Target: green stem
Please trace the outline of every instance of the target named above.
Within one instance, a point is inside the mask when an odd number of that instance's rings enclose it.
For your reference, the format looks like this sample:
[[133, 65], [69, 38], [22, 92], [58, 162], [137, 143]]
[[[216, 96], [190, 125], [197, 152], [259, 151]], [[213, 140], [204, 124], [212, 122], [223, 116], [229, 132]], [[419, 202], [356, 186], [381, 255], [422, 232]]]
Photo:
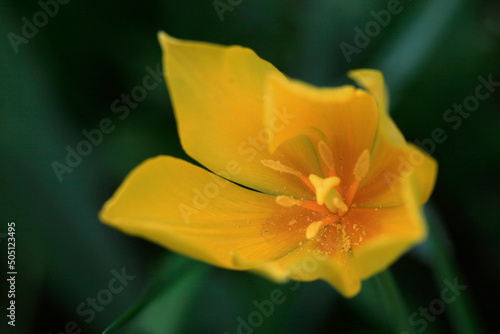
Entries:
[[396, 283], [396, 282], [388, 268], [387, 270], [379, 274], [374, 277], [375, 283], [378, 289], [387, 312], [388, 318], [394, 320], [394, 333], [403, 333], [414, 334], [413, 328], [410, 325], [408, 319], [409, 313], [406, 304]]
[[[460, 286], [464, 286], [465, 281], [459, 271], [456, 264], [451, 247], [439, 217], [435, 211], [431, 208], [429, 216], [429, 239], [433, 262], [433, 274], [438, 287], [446, 288], [446, 281], [450, 284], [454, 284], [456, 279]], [[469, 291], [459, 291], [459, 295], [452, 301], [446, 305], [446, 311], [449, 315], [451, 325], [456, 333], [462, 334], [473, 333], [482, 333], [477, 317], [472, 308], [469, 296]]]

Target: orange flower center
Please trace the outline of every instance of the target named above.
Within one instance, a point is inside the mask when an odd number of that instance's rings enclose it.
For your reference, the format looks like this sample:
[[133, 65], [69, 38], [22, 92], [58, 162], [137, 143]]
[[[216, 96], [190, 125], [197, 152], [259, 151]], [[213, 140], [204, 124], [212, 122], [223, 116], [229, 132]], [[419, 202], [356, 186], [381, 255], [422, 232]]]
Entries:
[[[353, 171], [354, 176], [354, 180], [344, 193], [340, 186], [341, 180], [335, 171], [334, 160], [330, 149], [324, 141], [319, 141], [317, 149], [318, 154], [328, 170], [326, 178], [311, 173], [308, 177], [290, 167], [283, 165], [280, 161], [266, 160], [260, 161], [263, 165], [279, 172], [294, 175], [307, 185], [315, 194], [315, 201], [299, 199], [288, 196], [276, 196], [276, 203], [284, 207], [298, 206], [323, 214], [323, 219], [311, 222], [306, 229], [306, 239], [313, 239], [323, 227], [330, 225], [334, 225], [342, 235], [346, 235], [345, 229], [342, 223], [344, 215], [348, 212], [350, 208], [356, 206], [353, 202], [361, 180], [365, 177], [368, 171], [370, 163], [370, 155], [368, 150], [364, 150], [358, 158]], [[350, 250], [350, 242], [348, 237], [342, 246], [342, 250]]]

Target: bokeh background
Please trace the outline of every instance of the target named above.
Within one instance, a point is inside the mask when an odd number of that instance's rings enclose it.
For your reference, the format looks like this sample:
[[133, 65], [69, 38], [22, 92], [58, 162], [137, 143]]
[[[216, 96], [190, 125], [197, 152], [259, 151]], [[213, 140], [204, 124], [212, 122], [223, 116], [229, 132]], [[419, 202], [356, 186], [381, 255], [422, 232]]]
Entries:
[[[431, 0], [401, 0], [401, 9], [361, 47], [356, 42], [357, 29], [364, 31], [368, 22], [376, 22], [371, 11], [387, 10], [389, 0], [314, 1], [186, 0], [32, 1], [0, 0], [0, 215], [0, 279], [0, 333], [100, 333], [135, 304], [138, 311], [116, 333], [238, 333], [239, 318], [246, 320], [257, 309], [254, 303], [269, 299], [273, 289], [281, 290], [287, 298], [257, 328], [239, 329], [243, 333], [391, 333], [391, 318], [384, 310], [373, 280], [366, 281], [360, 295], [347, 301], [324, 282], [307, 283], [292, 292], [293, 285], [276, 285], [252, 274], [225, 271], [179, 257], [153, 244], [125, 235], [98, 222], [97, 213], [130, 170], [146, 159], [161, 154], [187, 158], [180, 146], [168, 92], [162, 81], [141, 100], [129, 106], [129, 114], [114, 113], [113, 102], [143, 85], [143, 79], [160, 64], [161, 53], [155, 34], [161, 29], [178, 38], [248, 46], [289, 76], [318, 85], [348, 84], [345, 73], [352, 68], [371, 67], [384, 71], [391, 95], [391, 114], [409, 141], [430, 139], [434, 130], [440, 127], [447, 139], [435, 145], [431, 152], [440, 165], [436, 189], [425, 209], [441, 252], [436, 252], [429, 241], [403, 256], [391, 269], [412, 314], [441, 296], [444, 278], [467, 286], [466, 290], [440, 314], [412, 327], [422, 333], [466, 333], [460, 314], [473, 315], [469, 325], [478, 333], [496, 328], [500, 255], [498, 248], [500, 205], [500, 86], [466, 116], [452, 121], [443, 118], [448, 109], [474, 95], [480, 76], [500, 82], [500, 5], [499, 1]], [[64, 163], [68, 146], [73, 149], [106, 117], [114, 125], [93, 150], [59, 180], [53, 168], [54, 161]], [[7, 222], [16, 222], [16, 328], [7, 325]], [[124, 269], [129, 278], [121, 292], [108, 294], [110, 280]], [[96, 296], [107, 301], [91, 311], [90, 303]], [[341, 46], [348, 44], [358, 50], [346, 57]], [[37, 31], [24, 26], [35, 21]], [[438, 254], [448, 254], [455, 265]], [[36, 14], [44, 9], [53, 15]], [[420, 314], [414, 320], [426, 319]]]

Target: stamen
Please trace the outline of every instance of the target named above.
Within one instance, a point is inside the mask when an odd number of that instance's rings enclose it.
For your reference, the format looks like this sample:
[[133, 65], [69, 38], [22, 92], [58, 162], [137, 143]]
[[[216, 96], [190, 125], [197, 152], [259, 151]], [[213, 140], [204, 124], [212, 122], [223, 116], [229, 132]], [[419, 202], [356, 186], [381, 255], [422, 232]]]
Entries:
[[358, 188], [359, 184], [359, 179], [358, 181], [356, 178], [347, 191], [344, 197], [346, 205], [351, 206], [353, 200]]
[[328, 146], [324, 141], [320, 140], [318, 144], [318, 151], [321, 158], [326, 165], [330, 170], [334, 170], [334, 162], [332, 154], [330, 149]]
[[301, 202], [300, 206], [307, 209], [315, 211], [320, 213], [327, 214], [327, 215], [332, 213], [331, 212], [325, 205], [320, 205], [315, 201], [311, 201], [305, 200]]
[[303, 182], [314, 192], [315, 192], [315, 188], [311, 182], [306, 176], [302, 175], [300, 177]]
[[268, 160], [261, 160], [260, 162], [265, 166], [279, 172], [290, 174], [298, 177], [314, 192], [315, 190], [309, 179], [298, 171], [297, 171], [290, 167], [283, 165], [280, 161]]
[[340, 219], [338, 215], [330, 215], [326, 217], [323, 220], [314, 222], [309, 225], [306, 231], [306, 239], [310, 239], [317, 235], [317, 234], [322, 227], [327, 226], [334, 223], [339, 221]]
[[276, 203], [281, 206], [286, 207], [291, 207], [296, 205], [299, 206], [301, 205], [302, 201], [292, 198], [294, 197], [286, 196], [277, 196], [276, 199]]
[[325, 199], [332, 189], [340, 183], [340, 179], [338, 177], [334, 177], [322, 178], [316, 175], [312, 174], [308, 177], [315, 189], [317, 203], [321, 205], [325, 203]]
[[351, 206], [353, 200], [359, 186], [360, 181], [365, 177], [368, 172], [370, 165], [370, 156], [369, 152], [366, 148], [361, 154], [358, 159], [354, 168], [354, 175], [355, 179], [347, 191], [344, 197], [347, 206]]
[[369, 152], [366, 148], [361, 154], [358, 159], [354, 168], [354, 175], [356, 180], [362, 180], [366, 175], [369, 169], [370, 163], [370, 156]]
[[314, 238], [312, 237], [316, 236], [320, 229], [323, 225], [323, 222], [321, 221], [317, 221], [312, 223], [308, 226], [308, 227], [306, 231], [306, 238], [309, 239]]
[[280, 161], [266, 160], [261, 160], [261, 163], [265, 166], [279, 172], [290, 174], [299, 177], [303, 174], [297, 171], [290, 167], [283, 165]]

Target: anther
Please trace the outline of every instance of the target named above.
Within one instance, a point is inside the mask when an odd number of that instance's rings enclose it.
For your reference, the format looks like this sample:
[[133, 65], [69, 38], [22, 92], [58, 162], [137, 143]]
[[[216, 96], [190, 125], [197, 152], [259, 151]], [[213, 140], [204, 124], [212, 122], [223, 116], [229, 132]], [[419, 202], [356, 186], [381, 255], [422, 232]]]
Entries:
[[294, 197], [286, 196], [277, 196], [276, 199], [276, 203], [281, 206], [285, 207], [300, 206], [302, 202], [302, 201], [292, 198]]
[[334, 214], [332, 214], [328, 216], [319, 221], [316, 221], [310, 224], [306, 230], [306, 239], [310, 239], [316, 236], [321, 229], [322, 228], [331, 224], [334, 224], [340, 220], [339, 216]]
[[318, 151], [320, 156], [322, 160], [329, 169], [330, 170], [334, 170], [334, 162], [332, 154], [330, 149], [326, 143], [324, 141], [320, 140], [318, 144]]
[[265, 166], [271, 169], [279, 172], [293, 175], [298, 177], [314, 192], [314, 188], [309, 179], [304, 175], [290, 167], [283, 165], [280, 161], [268, 160], [261, 160], [260, 162]]
[[260, 162], [265, 166], [279, 172], [290, 174], [299, 177], [303, 174], [297, 171], [290, 167], [283, 165], [280, 161], [268, 160], [261, 160]]
[[323, 222], [321, 221], [317, 221], [312, 223], [307, 227], [306, 232], [306, 238], [309, 239], [310, 239], [317, 235], [317, 234], [322, 226], [323, 226]]
[[355, 179], [347, 191], [344, 198], [347, 206], [351, 205], [358, 188], [361, 180], [365, 177], [368, 172], [370, 165], [370, 156], [369, 152], [366, 148], [361, 154], [358, 159], [355, 165], [353, 174], [354, 174]]
[[361, 154], [358, 159], [355, 165], [354, 170], [354, 175], [356, 180], [362, 180], [366, 175], [369, 169], [370, 163], [370, 154], [369, 152], [366, 148]]

